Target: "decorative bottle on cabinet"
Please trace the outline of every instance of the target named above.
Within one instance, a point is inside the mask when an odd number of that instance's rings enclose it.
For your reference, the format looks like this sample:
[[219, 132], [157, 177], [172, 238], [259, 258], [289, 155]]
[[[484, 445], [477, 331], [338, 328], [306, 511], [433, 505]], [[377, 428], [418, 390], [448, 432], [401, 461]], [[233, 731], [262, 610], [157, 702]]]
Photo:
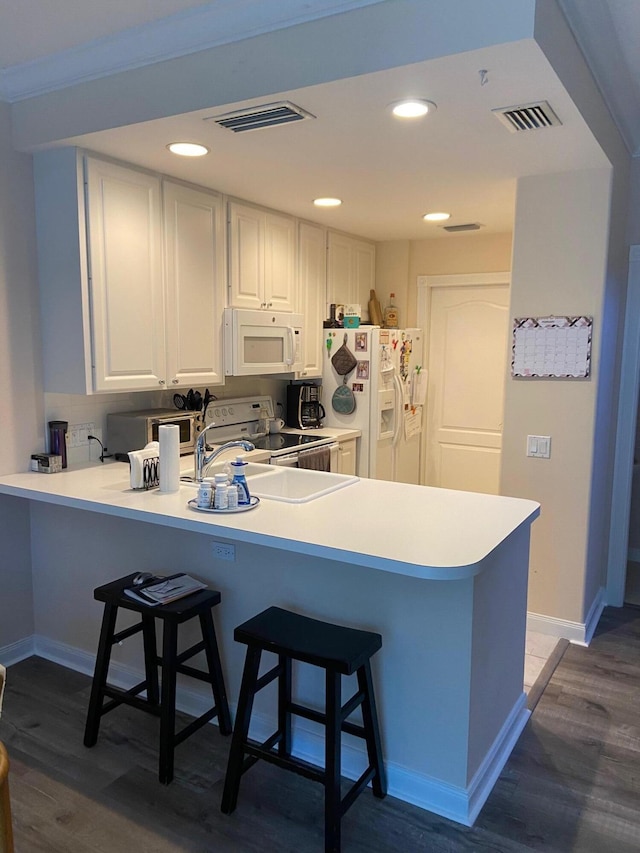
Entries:
[[389, 302], [384, 310], [384, 327], [388, 329], [393, 329], [398, 328], [398, 311], [395, 302], [395, 294], [391, 292]]

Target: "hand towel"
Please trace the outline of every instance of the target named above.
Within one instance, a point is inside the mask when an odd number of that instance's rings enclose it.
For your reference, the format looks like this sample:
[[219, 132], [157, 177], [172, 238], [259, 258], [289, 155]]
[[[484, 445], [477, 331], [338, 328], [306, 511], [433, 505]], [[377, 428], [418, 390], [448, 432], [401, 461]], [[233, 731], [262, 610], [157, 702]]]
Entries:
[[303, 469], [330, 472], [330, 449], [326, 446], [305, 451], [301, 451], [298, 455], [298, 467]]

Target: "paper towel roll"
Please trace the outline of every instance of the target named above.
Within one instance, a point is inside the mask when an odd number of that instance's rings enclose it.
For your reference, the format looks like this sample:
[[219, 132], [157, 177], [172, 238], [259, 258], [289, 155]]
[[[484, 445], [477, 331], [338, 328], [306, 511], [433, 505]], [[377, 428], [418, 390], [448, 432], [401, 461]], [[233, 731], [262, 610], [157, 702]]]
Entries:
[[158, 431], [160, 467], [159, 476], [159, 488], [161, 492], [177, 492], [180, 484], [180, 430], [178, 425], [160, 425]]

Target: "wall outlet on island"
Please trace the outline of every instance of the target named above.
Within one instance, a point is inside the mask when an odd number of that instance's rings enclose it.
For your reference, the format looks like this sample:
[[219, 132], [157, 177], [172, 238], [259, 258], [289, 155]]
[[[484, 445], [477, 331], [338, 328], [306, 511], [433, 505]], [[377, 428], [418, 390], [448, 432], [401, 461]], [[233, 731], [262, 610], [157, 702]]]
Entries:
[[218, 542], [213, 542], [213, 554], [215, 559], [230, 561], [235, 561], [235, 545]]

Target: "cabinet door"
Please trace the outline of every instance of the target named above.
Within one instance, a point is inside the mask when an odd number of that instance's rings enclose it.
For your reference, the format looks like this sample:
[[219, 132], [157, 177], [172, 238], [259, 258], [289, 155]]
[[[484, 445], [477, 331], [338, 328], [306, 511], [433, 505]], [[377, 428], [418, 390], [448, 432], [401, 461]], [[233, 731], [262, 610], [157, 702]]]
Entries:
[[339, 473], [352, 475], [356, 475], [357, 465], [356, 453], [357, 451], [357, 439], [348, 439], [350, 440], [339, 442], [338, 457]]
[[318, 377], [322, 375], [323, 335], [322, 323], [326, 313], [326, 238], [325, 229], [319, 226], [301, 222], [299, 226], [298, 249], [298, 283], [299, 287], [298, 310], [304, 317], [303, 368], [299, 374], [300, 378]]
[[349, 237], [329, 231], [327, 243], [327, 304], [346, 304], [354, 302], [356, 294], [353, 281], [352, 266], [352, 246]]
[[328, 237], [328, 275], [327, 298], [329, 304], [359, 304], [361, 308], [361, 319], [368, 322], [368, 303], [371, 289], [375, 288], [375, 244], [330, 231]]
[[265, 220], [265, 242], [264, 247], [265, 269], [264, 307], [276, 311], [293, 311], [295, 298], [295, 220], [287, 216], [267, 213]]
[[361, 305], [361, 319], [364, 323], [369, 321], [368, 304], [371, 290], [375, 288], [375, 245], [360, 241], [354, 241], [352, 252], [352, 261], [354, 269], [354, 280], [355, 302]]
[[165, 384], [165, 362], [160, 180], [154, 176], [91, 158], [86, 159], [89, 270], [90, 282], [94, 391], [157, 389]]
[[239, 308], [258, 309], [265, 307], [264, 290], [265, 267], [264, 263], [265, 213], [250, 206], [230, 201], [229, 206], [229, 285], [230, 289], [229, 302], [230, 306]]
[[166, 330], [167, 380], [170, 385], [189, 385], [224, 384], [224, 374], [222, 362], [222, 322], [225, 292], [224, 263], [224, 209], [221, 195], [165, 181], [163, 187], [166, 274]]

